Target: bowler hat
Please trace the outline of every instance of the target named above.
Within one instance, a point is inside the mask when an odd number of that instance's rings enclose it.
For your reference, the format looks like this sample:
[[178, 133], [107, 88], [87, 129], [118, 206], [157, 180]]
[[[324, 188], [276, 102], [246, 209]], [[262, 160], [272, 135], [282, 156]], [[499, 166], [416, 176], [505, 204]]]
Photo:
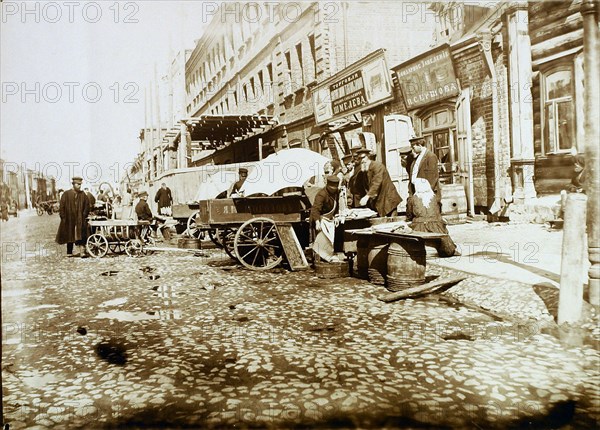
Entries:
[[143, 191], [139, 193], [138, 196], [139, 197], [147, 197], [148, 195], [149, 194], [145, 191]]
[[339, 184], [340, 180], [341, 179], [337, 176], [333, 175], [329, 176], [328, 176], [326, 180], [327, 181], [327, 185], [333, 185], [337, 186]]
[[72, 183], [76, 183], [81, 184], [83, 182], [83, 178], [78, 176], [76, 176], [72, 178]]
[[371, 154], [371, 150], [367, 148], [361, 148], [356, 151], [356, 154], [359, 156], [365, 155], [367, 156]]
[[342, 156], [342, 161], [344, 164], [348, 164], [353, 159], [353, 155], [351, 154], [347, 155], [346, 154], [343, 158]]

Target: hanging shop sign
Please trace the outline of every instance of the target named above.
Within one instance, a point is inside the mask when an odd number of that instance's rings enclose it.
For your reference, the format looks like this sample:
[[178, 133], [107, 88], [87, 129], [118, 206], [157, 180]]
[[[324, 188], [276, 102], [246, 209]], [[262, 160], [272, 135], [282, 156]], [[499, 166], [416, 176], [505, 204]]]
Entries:
[[412, 109], [433, 103], [437, 101], [458, 95], [460, 91], [455, 75], [449, 46], [446, 44], [401, 64], [393, 69], [399, 82], [407, 109]]
[[385, 51], [381, 49], [372, 53], [316, 86], [312, 94], [316, 124], [321, 125], [362, 111], [374, 106], [387, 102], [393, 98], [391, 78], [385, 59]]

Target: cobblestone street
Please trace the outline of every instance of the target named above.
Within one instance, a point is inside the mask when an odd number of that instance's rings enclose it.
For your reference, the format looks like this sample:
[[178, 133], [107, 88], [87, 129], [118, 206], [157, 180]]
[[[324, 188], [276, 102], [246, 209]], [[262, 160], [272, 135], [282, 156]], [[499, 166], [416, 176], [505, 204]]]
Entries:
[[[198, 256], [179, 252], [163, 252], [139, 258], [111, 256], [100, 259], [66, 258], [52, 242], [59, 217], [46, 215], [15, 218], [2, 225], [2, 365], [4, 422], [12, 428], [107, 428], [111, 427], [278, 428], [313, 426], [324, 428], [434, 427], [473, 428], [542, 427], [595, 428], [600, 416], [598, 331], [582, 328], [573, 336], [563, 336], [541, 298], [525, 305], [536, 311], [506, 319], [491, 303], [507, 296], [518, 302], [520, 291], [533, 291], [530, 286], [474, 275], [439, 295], [384, 304], [376, 299], [384, 289], [354, 278], [334, 280], [319, 279], [311, 272], [291, 272], [281, 269], [260, 273], [242, 269], [217, 249], [202, 250]], [[455, 270], [432, 263], [428, 268], [429, 277]]]

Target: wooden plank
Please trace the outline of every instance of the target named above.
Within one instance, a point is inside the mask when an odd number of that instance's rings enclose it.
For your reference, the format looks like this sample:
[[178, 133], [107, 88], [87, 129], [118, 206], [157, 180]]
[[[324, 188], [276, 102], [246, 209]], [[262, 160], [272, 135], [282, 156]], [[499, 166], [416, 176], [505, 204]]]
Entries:
[[408, 288], [402, 291], [383, 294], [378, 296], [378, 300], [385, 302], [391, 302], [416, 296], [431, 293], [443, 287], [460, 282], [467, 278], [464, 276], [457, 276], [453, 277], [439, 279], [419, 286]]
[[277, 231], [286, 257], [292, 271], [305, 270], [309, 268], [309, 265], [307, 261], [303, 250], [297, 238], [292, 226], [288, 224], [276, 224]]

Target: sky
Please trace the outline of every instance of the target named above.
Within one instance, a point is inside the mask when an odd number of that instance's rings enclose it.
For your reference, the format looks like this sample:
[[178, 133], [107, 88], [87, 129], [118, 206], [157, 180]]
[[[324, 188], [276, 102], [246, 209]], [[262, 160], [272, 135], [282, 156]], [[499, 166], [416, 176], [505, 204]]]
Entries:
[[[199, 1], [147, 1], [130, 2], [101, 1], [95, 2], [1, 2], [2, 16], [0, 31], [0, 74], [2, 85], [2, 99], [0, 114], [0, 157], [6, 161], [21, 164], [57, 177], [60, 184], [68, 184], [72, 175], [81, 175], [88, 183], [104, 181], [119, 182], [127, 163], [132, 162], [140, 148], [139, 130], [144, 127], [144, 90], [154, 79], [155, 63], [159, 80], [166, 73], [175, 52], [182, 48], [192, 49], [210, 19], [208, 3]], [[161, 111], [166, 119], [166, 105]]]

